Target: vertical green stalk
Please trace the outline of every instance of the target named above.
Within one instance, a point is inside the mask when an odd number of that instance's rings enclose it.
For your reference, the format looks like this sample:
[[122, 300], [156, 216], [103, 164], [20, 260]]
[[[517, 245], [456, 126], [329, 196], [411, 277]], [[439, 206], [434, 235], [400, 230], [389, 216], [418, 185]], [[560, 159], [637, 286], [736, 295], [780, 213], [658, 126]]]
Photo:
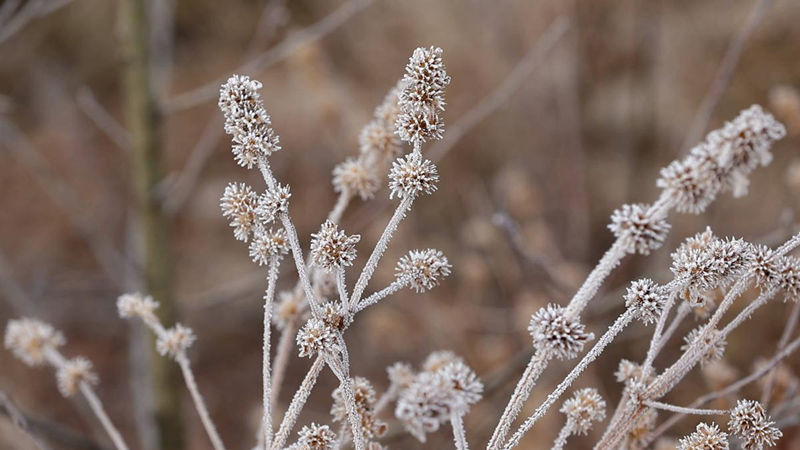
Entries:
[[[171, 291], [170, 253], [168, 223], [155, 193], [156, 184], [162, 179], [161, 160], [160, 112], [152, 85], [148, 47], [149, 37], [147, 13], [144, 0], [120, 0], [119, 9], [120, 40], [123, 52], [123, 83], [126, 120], [131, 139], [131, 178], [132, 192], [139, 230], [139, 263], [144, 289], [160, 303], [159, 316], [162, 323], [175, 323], [175, 313]], [[152, 368], [156, 410], [155, 414], [160, 438], [160, 447], [164, 449], [183, 449], [182, 426], [180, 410], [180, 373], [170, 361], [157, 355], [153, 344]]]

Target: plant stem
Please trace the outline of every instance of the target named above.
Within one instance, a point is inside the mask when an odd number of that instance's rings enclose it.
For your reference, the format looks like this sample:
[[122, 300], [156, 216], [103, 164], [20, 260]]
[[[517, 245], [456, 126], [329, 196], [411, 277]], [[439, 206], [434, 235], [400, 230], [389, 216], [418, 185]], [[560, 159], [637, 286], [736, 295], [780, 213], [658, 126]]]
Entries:
[[469, 446], [467, 440], [462, 416], [456, 413], [451, 413], [450, 420], [453, 431], [454, 436], [455, 446], [457, 450], [468, 450]]
[[83, 381], [78, 385], [81, 392], [86, 399], [92, 411], [101, 423], [103, 427], [110, 437], [117, 450], [129, 450], [121, 435], [110, 419], [105, 411], [101, 401], [99, 399], [90, 385]]
[[199, 415], [204, 428], [215, 450], [225, 450], [225, 447], [212, 421], [202, 396], [199, 391], [194, 375], [191, 369], [189, 361], [185, 353], [181, 352], [175, 358], [182, 371], [185, 382], [193, 400], [195, 408]]
[[269, 448], [272, 437], [272, 415], [271, 392], [270, 354], [271, 340], [271, 317], [276, 283], [278, 275], [279, 263], [278, 258], [273, 256], [270, 260], [268, 276], [268, 285], [264, 300], [263, 337], [262, 362], [262, 391], [263, 413], [262, 428], [264, 443], [264, 448]]
[[294, 425], [313, 388], [324, 365], [324, 361], [322, 356], [318, 355], [295, 393], [272, 443], [272, 449], [277, 450], [283, 449], [285, 445], [292, 428]]

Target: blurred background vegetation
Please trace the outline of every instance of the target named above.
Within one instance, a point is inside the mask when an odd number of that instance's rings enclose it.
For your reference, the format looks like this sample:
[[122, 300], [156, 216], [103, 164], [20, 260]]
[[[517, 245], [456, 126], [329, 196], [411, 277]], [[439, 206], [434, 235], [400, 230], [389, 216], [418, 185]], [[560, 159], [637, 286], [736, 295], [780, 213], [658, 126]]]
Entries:
[[[399, 78], [413, 47], [442, 46], [451, 82], [445, 122], [452, 127], [496, 89], [523, 60], [532, 61], [510, 96], [456, 140], [440, 162], [440, 191], [419, 201], [400, 229], [373, 285], [378, 288], [392, 277], [392, 261], [411, 248], [437, 247], [450, 257], [455, 272], [442, 286], [421, 296], [406, 290], [363, 315], [348, 334], [354, 374], [368, 377], [380, 390], [387, 385], [385, 368], [399, 359], [417, 365], [433, 350], [450, 349], [462, 355], [492, 387], [492, 393], [465, 418], [474, 446], [487, 441], [531, 347], [526, 327], [531, 313], [548, 302], [566, 302], [609, 244], [608, 215], [623, 202], [652, 202], [659, 169], [688, 150], [686, 139], [730, 45], [742, 31], [754, 8], [763, 8], [705, 130], [713, 129], [753, 103], [762, 104], [788, 126], [790, 135], [776, 146], [774, 164], [753, 174], [750, 195], [738, 201], [725, 195], [701, 216], [674, 215], [669, 244], [647, 258], [631, 256], [611, 278], [584, 320], [598, 333], [622, 310], [621, 290], [633, 276], [669, 280], [669, 253], [681, 239], [711, 225], [717, 233], [775, 244], [796, 227], [800, 173], [796, 152], [800, 141], [800, 3], [793, 0], [621, 1], [337, 0], [147, 0], [71, 0], [0, 40], [0, 323], [21, 315], [35, 315], [63, 330], [68, 338], [67, 354], [85, 354], [95, 363], [101, 379], [99, 390], [113, 418], [136, 449], [154, 442], [141, 412], [141, 362], [150, 344], [116, 316], [115, 298], [126, 290], [168, 283], [163, 298], [174, 299], [175, 316], [200, 336], [191, 353], [200, 386], [229, 448], [252, 447], [260, 415], [261, 304], [266, 272], [249, 261], [245, 244], [234, 240], [217, 204], [227, 181], [244, 181], [261, 188], [260, 176], [235, 166], [216, 106], [216, 86], [247, 61], [261, 61], [243, 71], [264, 83], [263, 95], [284, 149], [270, 158], [277, 177], [293, 187], [292, 214], [305, 245], [336, 199], [329, 180], [335, 164], [357, 151], [357, 135], [387, 91]], [[105, 437], [58, 393], [50, 371], [25, 367], [4, 350], [0, 352], [0, 388], [45, 427], [62, 426], [104, 446]], [[146, 93], [130, 91], [131, 58], [125, 44], [131, 24], [144, 26], [152, 104], [139, 110], [151, 131], [160, 177], [144, 188], [134, 169], [144, 147], [132, 117]], [[756, 356], [772, 356], [788, 306], [776, 301], [729, 342], [726, 361], [731, 374], [747, 374]], [[642, 359], [646, 345], [641, 328], [632, 328], [578, 383], [598, 387], [613, 406], [620, 389], [612, 375], [620, 358]], [[385, 189], [372, 202], [356, 202], [343, 217], [344, 230], [362, 234], [361, 257], [375, 243], [391, 212]], [[155, 239], [141, 220], [147, 205], [156, 205], [165, 244], [160, 281], [147, 278], [148, 239]], [[327, 422], [335, 378], [325, 372], [300, 422]], [[209, 445], [181, 385], [185, 448], [204, 449]], [[523, 448], [548, 448], [564, 418], [554, 412], [528, 435]], [[525, 56], [557, 18], [567, 19], [567, 32], [533, 60]], [[690, 376], [671, 400], [684, 405], [720, 380]], [[279, 408], [284, 408], [309, 363], [293, 357]], [[547, 371], [531, 399], [541, 399], [571, 366], [560, 362]], [[5, 419], [0, 420], [0, 448], [26, 448], [21, 436]], [[420, 448], [419, 444], [392, 423], [390, 448]], [[450, 448], [450, 432], [445, 427], [422, 448]], [[787, 429], [781, 448], [800, 448], [800, 433]], [[280, 289], [294, 286], [293, 270], [285, 264]], [[129, 5], [146, 7], [141, 21], [131, 21]], [[694, 423], [685, 420], [675, 433], [685, 434]], [[210, 97], [194, 89], [209, 85]], [[784, 376], [800, 365], [795, 357]]]

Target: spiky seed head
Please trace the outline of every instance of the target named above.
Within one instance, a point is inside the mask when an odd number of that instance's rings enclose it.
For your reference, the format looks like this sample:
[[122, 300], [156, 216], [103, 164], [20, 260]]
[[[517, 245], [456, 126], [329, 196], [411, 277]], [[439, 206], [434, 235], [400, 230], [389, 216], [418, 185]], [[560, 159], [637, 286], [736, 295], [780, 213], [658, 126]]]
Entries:
[[419, 293], [432, 289], [438, 285], [442, 279], [451, 274], [451, 266], [448, 260], [441, 251], [429, 248], [422, 250], [412, 250], [405, 256], [401, 257], [397, 264], [395, 271], [397, 280], [406, 283], [414, 290]]
[[257, 203], [256, 212], [264, 222], [269, 223], [273, 221], [277, 221], [279, 215], [288, 213], [288, 206], [291, 193], [289, 186], [276, 183], [275, 186], [269, 189], [258, 197]]
[[271, 120], [264, 107], [258, 90], [262, 87], [260, 82], [245, 76], [233, 75], [226, 83], [221, 86], [218, 105], [225, 117], [225, 132], [232, 136], [232, 151], [238, 164], [249, 169], [257, 165], [261, 158], [265, 158], [272, 153], [281, 149], [278, 136], [271, 127]]
[[439, 350], [430, 353], [426, 358], [422, 365], [423, 371], [434, 372], [438, 371], [451, 363], [459, 362], [463, 362], [463, 358], [462, 358], [450, 350]]
[[780, 280], [780, 272], [781, 258], [776, 257], [773, 250], [767, 246], [763, 245], [755, 245], [752, 247], [753, 263], [753, 271], [756, 277], [756, 284], [763, 290], [768, 290], [773, 288], [779, 284]]
[[330, 221], [326, 221], [322, 226], [318, 233], [312, 234], [311, 247], [311, 256], [314, 264], [329, 271], [339, 268], [351, 266], [356, 257], [356, 245], [360, 240], [360, 235], [346, 235], [343, 231], [339, 230], [337, 225]]
[[412, 368], [409, 364], [401, 362], [397, 362], [387, 368], [387, 373], [391, 386], [395, 388], [398, 391], [405, 389], [410, 385], [414, 378], [415, 374]]
[[335, 330], [321, 320], [316, 318], [310, 318], [298, 332], [296, 340], [298, 347], [300, 357], [311, 357], [321, 352], [327, 352], [333, 354], [338, 353], [338, 345]]
[[426, 434], [436, 432], [441, 424], [449, 420], [452, 403], [452, 384], [437, 372], [424, 371], [418, 374], [408, 388], [401, 391], [396, 404], [395, 413], [396, 418], [400, 420], [406, 430], [421, 442], [426, 442]]
[[650, 210], [650, 206], [643, 204], [627, 204], [616, 210], [611, 216], [611, 222], [608, 227], [618, 239], [623, 239], [626, 245], [626, 251], [630, 253], [636, 253], [648, 255], [651, 251], [660, 248], [667, 236], [670, 226], [662, 216], [655, 216]]
[[454, 361], [439, 369], [438, 373], [452, 384], [453, 408], [456, 414], [463, 415], [467, 413], [470, 405], [477, 403], [482, 397], [484, 387], [473, 370], [462, 361]]
[[81, 356], [65, 361], [58, 369], [56, 373], [57, 384], [60, 393], [65, 397], [70, 397], [74, 395], [78, 392], [81, 383], [86, 383], [90, 385], [96, 385], [98, 382], [98, 377], [92, 370], [92, 363], [84, 357]]
[[664, 309], [667, 299], [663, 288], [650, 279], [645, 278], [635, 281], [627, 288], [627, 292], [625, 296], [626, 306], [635, 310], [639, 319], [646, 325], [657, 321]]
[[196, 336], [192, 329], [177, 323], [172, 328], [168, 329], [157, 339], [156, 346], [158, 352], [163, 356], [168, 356], [175, 358], [184, 353], [196, 340]]
[[311, 424], [302, 428], [298, 433], [299, 437], [298, 443], [301, 450], [332, 450], [336, 448], [337, 436], [327, 425], [319, 425], [315, 423], [311, 423]]
[[792, 300], [796, 302], [800, 299], [800, 259], [793, 256], [783, 256], [778, 262], [778, 266], [779, 276], [778, 280], [780, 288], [782, 289], [787, 300]]
[[244, 183], [229, 183], [225, 189], [220, 201], [220, 206], [224, 217], [230, 220], [229, 224], [234, 230], [235, 239], [247, 242], [251, 233], [257, 224], [256, 211], [258, 197], [254, 191], [249, 186]]
[[709, 331], [704, 339], [700, 343], [700, 339], [703, 328], [702, 326], [690, 331], [684, 338], [684, 344], [680, 349], [685, 352], [695, 345], [700, 345], [704, 350], [702, 358], [700, 362], [702, 366], [720, 360], [724, 354], [726, 346], [726, 341], [719, 330], [713, 329]]
[[537, 351], [546, 352], [560, 360], [572, 359], [582, 352], [584, 345], [589, 341], [594, 339], [594, 334], [585, 332], [585, 326], [576, 319], [568, 317], [564, 308], [554, 304], [549, 304], [532, 315], [528, 330], [533, 339], [533, 344]]
[[155, 317], [155, 311], [158, 307], [159, 303], [153, 300], [152, 296], [145, 296], [139, 293], [127, 293], [118, 297], [117, 304], [118, 313], [121, 318], [126, 318], [139, 317], [146, 321]]
[[[377, 400], [375, 390], [371, 384], [366, 378], [360, 377], [353, 378], [353, 389], [355, 408], [356, 413], [360, 419], [363, 436], [366, 441], [384, 435], [388, 427], [385, 422], [377, 418], [374, 409]], [[340, 386], [332, 394], [334, 402], [331, 411], [334, 422], [338, 422], [347, 423], [348, 418], [346, 398], [344, 392], [344, 388]]]
[[405, 156], [399, 158], [393, 162], [389, 175], [390, 179], [390, 198], [399, 197], [397, 198], [415, 197], [423, 193], [429, 195], [437, 190], [436, 182], [440, 181], [436, 167], [430, 160], [422, 159], [421, 155], [415, 152], [413, 152]]
[[62, 333], [47, 323], [31, 318], [23, 318], [9, 320], [6, 327], [4, 339], [4, 346], [26, 364], [30, 366], [42, 365], [46, 360], [48, 351], [52, 351], [65, 344], [65, 339]]
[[402, 88], [400, 92], [398, 105], [401, 111], [396, 120], [396, 133], [404, 141], [411, 143], [418, 144], [431, 139], [441, 139], [444, 129], [444, 124], [439, 114], [445, 108], [444, 91], [445, 87], [450, 84], [450, 78], [446, 72], [442, 58], [442, 49], [435, 47], [415, 49], [406, 68], [406, 72], [401, 82]]
[[283, 330], [289, 322], [295, 321], [303, 311], [301, 307], [301, 300], [303, 299], [292, 291], [283, 291], [278, 294], [278, 301], [274, 303], [274, 308], [272, 316], [272, 321], [279, 330]]
[[565, 401], [560, 411], [566, 415], [567, 419], [567, 423], [572, 429], [574, 434], [584, 435], [588, 433], [594, 423], [604, 420], [606, 413], [606, 403], [595, 388], [586, 388], [578, 390], [570, 399]]
[[731, 411], [727, 430], [742, 440], [744, 449], [762, 449], [766, 446], [771, 447], [775, 445], [778, 439], [782, 436], [782, 432], [774, 426], [774, 423], [766, 413], [763, 407], [759, 402], [751, 400], [738, 400], [737, 404]]
[[380, 182], [377, 174], [372, 166], [368, 164], [366, 159], [360, 158], [349, 158], [336, 166], [333, 171], [333, 184], [335, 192], [347, 192], [353, 194], [358, 194], [362, 200], [367, 200], [373, 197], [375, 193], [380, 187]]
[[683, 160], [674, 161], [660, 171], [660, 176], [656, 184], [668, 195], [678, 212], [697, 214], [702, 213], [715, 198], [720, 189], [720, 185], [715, 172], [717, 168], [714, 163], [690, 154]]
[[678, 450], [729, 450], [729, 445], [726, 433], [720, 430], [716, 424], [708, 424], [701, 422], [696, 427], [694, 432], [680, 440]]
[[252, 241], [249, 246], [249, 254], [253, 261], [260, 266], [268, 264], [272, 258], [280, 258], [288, 253], [289, 247], [286, 233], [283, 228], [273, 229], [266, 229], [262, 227], [258, 227], [254, 232]]
[[394, 108], [384, 108], [381, 115], [385, 115], [385, 119], [377, 118], [368, 123], [362, 130], [359, 135], [359, 147], [361, 155], [369, 162], [387, 162], [399, 156], [402, 152], [402, 141], [395, 132], [395, 125], [398, 109]]

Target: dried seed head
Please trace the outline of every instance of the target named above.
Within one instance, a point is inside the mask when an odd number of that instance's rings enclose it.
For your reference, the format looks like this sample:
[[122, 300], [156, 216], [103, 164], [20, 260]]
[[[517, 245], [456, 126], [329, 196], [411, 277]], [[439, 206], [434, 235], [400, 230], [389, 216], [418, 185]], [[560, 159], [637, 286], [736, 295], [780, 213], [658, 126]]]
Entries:
[[196, 337], [193, 331], [189, 328], [178, 323], [171, 328], [166, 330], [158, 339], [156, 343], [157, 351], [163, 356], [169, 356], [173, 358], [177, 358], [181, 354], [185, 352], [195, 341]]
[[694, 432], [680, 440], [678, 450], [729, 450], [729, 445], [727, 439], [727, 433], [721, 431], [715, 423], [710, 425], [701, 422], [697, 426]]
[[424, 371], [433, 372], [439, 371], [439, 370], [452, 363], [463, 362], [463, 358], [448, 350], [441, 350], [432, 352], [428, 355], [423, 363], [422, 367]]
[[71, 397], [77, 393], [81, 383], [86, 383], [95, 386], [98, 382], [98, 377], [92, 370], [92, 365], [90, 361], [80, 356], [66, 361], [58, 368], [56, 373], [57, 383], [59, 391], [64, 397]]
[[362, 200], [367, 200], [373, 197], [375, 193], [380, 187], [380, 182], [378, 176], [372, 166], [368, 165], [365, 159], [359, 158], [357, 159], [349, 158], [335, 167], [333, 171], [333, 183], [335, 192], [346, 192], [359, 195]]
[[389, 173], [390, 181], [389, 186], [391, 191], [390, 198], [397, 196], [398, 198], [415, 197], [422, 193], [430, 195], [437, 190], [436, 184], [439, 180], [438, 172], [435, 165], [429, 160], [423, 160], [421, 156], [417, 153], [411, 153], [394, 161]]
[[786, 299], [796, 301], [800, 300], [800, 259], [793, 256], [783, 256], [778, 262], [779, 279], [778, 279], [780, 287], [783, 291]]
[[451, 266], [448, 260], [441, 251], [429, 248], [424, 250], [412, 250], [405, 256], [401, 257], [397, 264], [395, 271], [397, 280], [406, 283], [414, 290], [419, 293], [432, 289], [439, 284], [440, 281], [451, 273]]
[[[374, 412], [376, 400], [376, 393], [372, 385], [367, 379], [360, 377], [353, 378], [353, 389], [355, 409], [361, 423], [361, 428], [364, 440], [369, 440], [384, 435], [388, 427], [386, 423], [377, 418]], [[348, 418], [347, 411], [347, 401], [342, 386], [333, 391], [332, 397], [334, 401], [331, 410], [334, 422], [338, 422], [347, 423]]]
[[391, 385], [390, 389], [394, 388], [397, 392], [407, 388], [414, 379], [414, 370], [407, 363], [397, 362], [386, 368], [386, 372], [389, 377], [389, 382]]
[[652, 408], [646, 408], [642, 414], [637, 419], [633, 425], [629, 430], [626, 438], [628, 445], [626, 448], [644, 448], [644, 444], [651, 431], [654, 429], [657, 421], [658, 414], [656, 410]]
[[399, 115], [396, 121], [396, 133], [402, 141], [413, 143], [418, 142], [422, 143], [428, 140], [438, 140], [442, 139], [444, 132], [444, 124], [441, 118], [438, 114], [423, 110], [413, 110]]
[[567, 426], [571, 427], [574, 434], [585, 435], [591, 428], [594, 422], [600, 422], [605, 419], [606, 411], [606, 403], [595, 388], [585, 388], [576, 391], [572, 398], [565, 401], [560, 411], [566, 415], [567, 419]]
[[298, 432], [299, 438], [298, 442], [300, 450], [332, 450], [336, 448], [337, 435], [326, 425], [319, 425], [315, 423], [311, 423], [309, 426], [305, 426]]
[[361, 155], [369, 162], [375, 162], [373, 163], [388, 161], [397, 157], [402, 153], [402, 142], [395, 132], [395, 123], [397, 120], [397, 108], [384, 108], [379, 111], [385, 118], [377, 118], [370, 122], [364, 127], [359, 135], [359, 144]]
[[785, 128], [756, 104], [739, 114], [733, 121], [726, 123], [723, 128], [710, 132], [702, 142], [693, 148], [684, 160], [674, 162], [661, 171], [661, 177], [657, 183], [670, 197], [679, 212], [700, 213], [711, 203], [719, 192], [731, 191], [736, 198], [747, 194], [749, 174], [759, 165], [767, 165], [773, 157], [769, 151], [772, 143], [785, 135]]
[[316, 354], [322, 352], [327, 352], [331, 354], [336, 354], [339, 349], [335, 330], [320, 319], [310, 318], [298, 332], [296, 340], [299, 350], [299, 357], [311, 357]]
[[272, 316], [272, 321], [279, 330], [283, 330], [290, 321], [294, 321], [302, 311], [301, 306], [301, 298], [292, 291], [283, 291], [278, 294], [278, 300], [274, 305], [274, 310]]
[[772, 249], [764, 245], [754, 245], [752, 249], [753, 259], [753, 271], [756, 277], [756, 284], [763, 290], [768, 290], [777, 286], [780, 280], [780, 268], [781, 258], [776, 258]]
[[264, 107], [258, 90], [262, 87], [261, 83], [245, 76], [233, 75], [226, 83], [221, 86], [218, 105], [225, 117], [225, 133], [232, 135], [232, 151], [238, 164], [249, 169], [258, 164], [259, 159], [267, 157], [272, 153], [281, 149], [278, 136], [271, 127], [271, 120]]
[[532, 315], [528, 330], [533, 338], [533, 344], [537, 351], [546, 352], [562, 360], [571, 359], [581, 353], [586, 342], [594, 339], [594, 334], [585, 332], [585, 326], [575, 319], [568, 318], [565, 313], [565, 309], [555, 304], [549, 304]]
[[720, 185], [715, 172], [716, 166], [705, 159], [703, 159], [691, 154], [683, 160], [676, 160], [661, 170], [660, 177], [657, 181], [657, 186], [663, 190], [669, 196], [678, 212], [697, 214], [702, 213], [715, 198], [720, 189]]
[[727, 239], [711, 238], [710, 240], [700, 239], [693, 240], [690, 245], [681, 245], [672, 255], [673, 263], [671, 269], [675, 277], [687, 283], [689, 296], [700, 295], [717, 288], [726, 287], [742, 276], [746, 269], [752, 266], [753, 257], [751, 245], [740, 239]]
[[642, 380], [642, 376], [643, 374], [641, 365], [637, 363], [624, 359], [622, 359], [619, 364], [617, 370], [614, 374], [617, 382], [624, 383], [627, 387], [633, 383], [647, 383], [652, 380], [652, 374], [649, 375], [646, 380]]
[[444, 90], [450, 82], [450, 78], [446, 72], [442, 57], [442, 49], [435, 47], [415, 49], [406, 68], [406, 72], [401, 82], [402, 90], [400, 91], [398, 104], [401, 111], [396, 121], [397, 133], [403, 141], [418, 144], [430, 139], [441, 139], [443, 131], [443, 123], [439, 115], [445, 108]]
[[719, 330], [711, 329], [706, 338], [699, 342], [699, 340], [703, 327], [701, 326], [690, 331], [684, 338], [685, 343], [680, 349], [685, 352], [695, 345], [700, 345], [705, 350], [701, 360], [701, 365], [704, 366], [710, 363], [720, 360], [724, 354], [727, 343]]
[[451, 408], [457, 415], [464, 415], [468, 412], [469, 406], [478, 402], [482, 397], [484, 387], [473, 370], [461, 361], [454, 361], [445, 366], [437, 372], [452, 384], [452, 404]]
[[253, 239], [249, 246], [249, 254], [253, 261], [260, 266], [268, 264], [271, 258], [279, 258], [288, 253], [289, 247], [285, 230], [282, 227], [276, 230], [257, 227], [253, 235]]
[[278, 215], [288, 213], [288, 204], [291, 194], [289, 186], [277, 183], [273, 188], [268, 189], [265, 193], [258, 197], [256, 211], [263, 221], [267, 223], [278, 220]]
[[664, 309], [667, 299], [663, 288], [650, 279], [641, 279], [633, 282], [628, 288], [625, 296], [626, 306], [635, 310], [639, 319], [646, 325], [657, 321]]
[[5, 331], [4, 344], [14, 355], [28, 365], [35, 366], [43, 364], [47, 358], [46, 353], [52, 351], [65, 344], [65, 339], [62, 333], [48, 324], [35, 319], [27, 318], [9, 320]]
[[651, 214], [649, 205], [641, 204], [626, 204], [619, 209], [615, 210], [611, 217], [611, 222], [608, 227], [618, 239], [623, 239], [626, 244], [626, 250], [630, 253], [648, 254], [662, 245], [668, 233], [670, 226], [663, 217], [658, 217]]
[[437, 431], [442, 423], [448, 421], [451, 405], [451, 389], [452, 385], [449, 381], [438, 375], [438, 372], [429, 372], [425, 371], [418, 374], [408, 388], [402, 391], [398, 398], [395, 410], [395, 415], [403, 424], [406, 430], [421, 442], [426, 442], [426, 434]]
[[730, 417], [728, 424], [728, 430], [743, 441], [743, 447], [746, 449], [763, 449], [765, 446], [770, 447], [774, 446], [777, 440], [782, 436], [782, 432], [778, 429], [774, 427], [774, 422], [770, 420], [761, 404], [759, 402], [751, 400], [739, 400], [736, 406], [731, 410]]
[[159, 306], [158, 302], [154, 301], [151, 296], [144, 296], [138, 293], [127, 293], [118, 297], [117, 304], [118, 313], [121, 318], [127, 318], [138, 317], [148, 321], [155, 317], [155, 311]]
[[326, 221], [322, 226], [318, 233], [312, 234], [311, 247], [311, 256], [314, 264], [327, 270], [331, 270], [351, 266], [356, 256], [356, 245], [360, 240], [360, 235], [354, 235], [348, 236], [342, 231], [338, 230], [338, 226], [334, 223], [330, 221]]
[[224, 192], [220, 202], [220, 206], [222, 210], [223, 216], [230, 220], [229, 224], [234, 230], [235, 239], [247, 242], [250, 234], [253, 230], [257, 223], [256, 213], [257, 201], [258, 198], [255, 192], [247, 185], [243, 183], [229, 183]]

